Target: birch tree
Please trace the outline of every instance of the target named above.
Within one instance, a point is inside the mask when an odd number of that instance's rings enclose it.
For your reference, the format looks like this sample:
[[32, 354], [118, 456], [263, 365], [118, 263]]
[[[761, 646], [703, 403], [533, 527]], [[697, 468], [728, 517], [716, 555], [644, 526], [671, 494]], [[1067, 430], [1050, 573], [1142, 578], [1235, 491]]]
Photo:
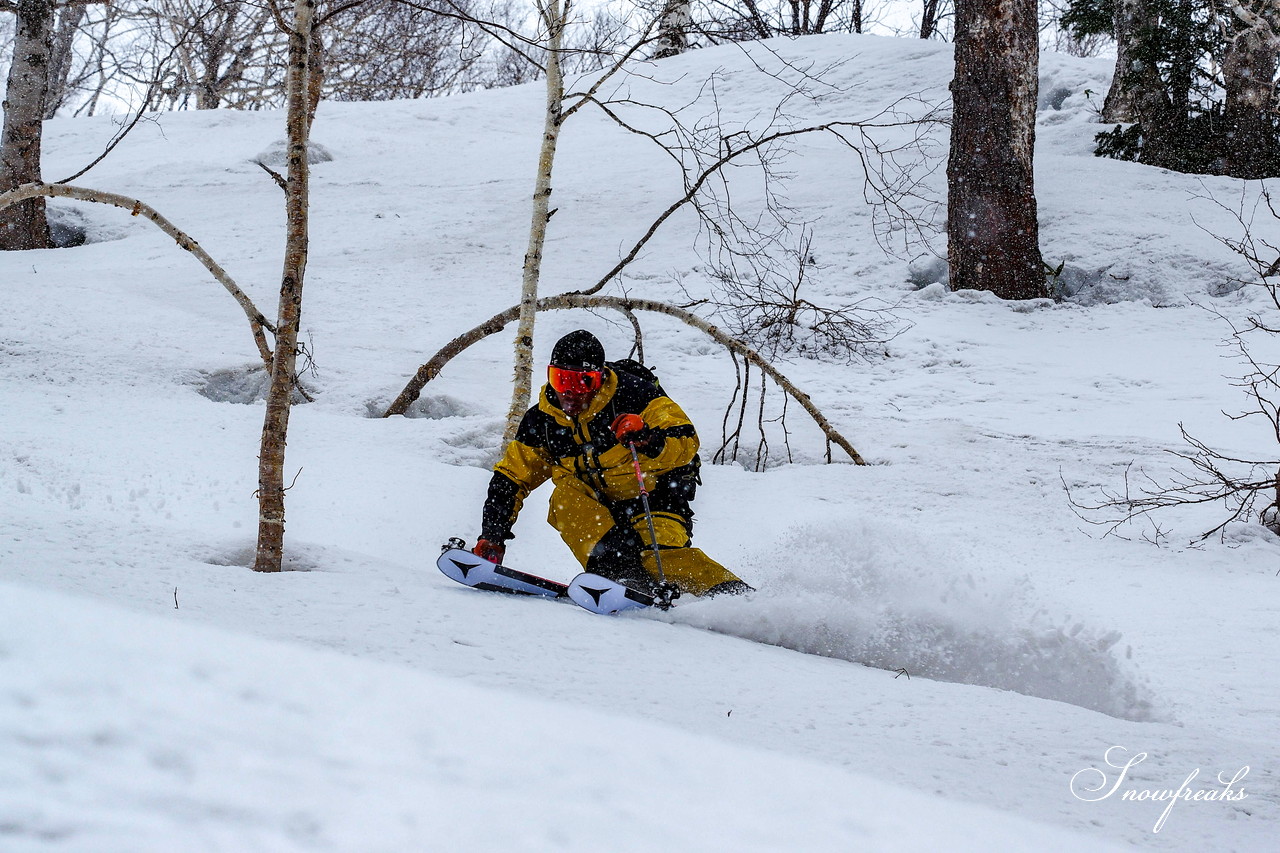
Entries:
[[282, 569], [285, 520], [285, 448], [293, 393], [297, 371], [298, 337], [301, 322], [302, 294], [308, 251], [309, 179], [307, 148], [309, 133], [309, 59], [315, 8], [314, 0], [295, 0], [289, 40], [289, 64], [287, 74], [287, 107], [286, 126], [288, 143], [286, 189], [286, 245], [278, 309], [276, 342], [259, 455], [259, 525], [254, 570], [274, 573]]
[[[866, 198], [875, 199], [901, 231], [911, 217], [904, 206], [920, 199], [927, 175], [903, 169], [903, 163], [918, 163], [933, 129], [940, 123], [937, 108], [917, 99], [903, 99], [864, 121], [836, 121], [796, 127], [787, 107], [791, 100], [809, 101], [822, 75], [790, 67], [761, 70], [779, 82], [789, 72], [798, 78], [766, 121], [729, 122], [716, 107], [709, 113], [702, 110], [717, 99], [669, 108], [639, 98], [630, 84], [619, 83], [616, 93], [605, 92], [610, 76], [622, 72], [626, 56], [603, 73], [582, 80], [559, 100], [558, 121], [547, 120], [548, 127], [559, 127], [582, 107], [597, 107], [622, 130], [650, 141], [674, 164], [684, 190], [647, 225], [638, 227], [639, 237], [611, 268], [581, 290], [540, 298], [532, 288], [523, 292], [535, 300], [510, 307], [456, 339], [422, 367], [384, 414], [401, 416], [450, 359], [480, 339], [500, 332], [527, 310], [610, 307], [630, 315], [631, 309], [657, 312], [677, 318], [708, 335], [761, 370], [814, 417], [831, 443], [841, 446], [858, 465], [862, 458], [825, 420], [816, 406], [769, 363], [763, 351], [789, 348], [789, 337], [775, 327], [793, 325], [816, 346], [812, 351], [851, 353], [870, 340], [863, 335], [871, 326], [855, 307], [820, 308], [799, 293], [811, 256], [805, 243], [798, 254], [801, 270], [793, 288], [777, 288], [779, 235], [795, 225], [784, 206], [776, 206], [778, 173], [790, 143], [808, 134], [824, 135], [849, 149], [864, 169]], [[749, 307], [736, 300], [702, 299], [683, 307], [649, 299], [596, 295], [608, 285], [618, 283], [622, 274], [675, 213], [691, 208], [723, 257], [731, 258], [724, 271], [754, 303]], [[763, 184], [766, 210], [744, 211], [733, 203], [727, 172], [747, 170]], [[648, 45], [643, 38], [630, 46], [629, 55], [642, 55]], [[516, 424], [528, 405], [526, 397], [511, 414]], [[544, 230], [546, 217], [535, 213], [533, 231]], [[765, 277], [755, 282], [737, 281], [742, 272]], [[711, 314], [700, 318], [687, 309], [696, 305]], [[540, 187], [534, 199], [546, 199], [549, 184]], [[758, 311], [770, 315], [763, 323], [750, 320]], [[704, 83], [704, 91], [714, 91], [714, 80]]]
[[[610, 308], [628, 313], [634, 310], [649, 311], [675, 318], [705, 334], [729, 350], [757, 367], [777, 383], [788, 396], [797, 401], [814, 420], [830, 444], [835, 444], [842, 448], [855, 465], [868, 464], [849, 441], [833, 427], [817, 406], [770, 362], [751, 346], [727, 334], [717, 326], [685, 309], [655, 300], [613, 297], [581, 293], [566, 293], [538, 300], [535, 307], [540, 311], [574, 309]], [[518, 314], [518, 308], [510, 308], [457, 337], [438, 352], [420, 368], [388, 410], [387, 415], [402, 414], [419, 395], [426, 384], [436, 377], [450, 360], [472, 345], [505, 328]]]
[[658, 35], [651, 58], [662, 59], [677, 55], [686, 51], [689, 47], [689, 31], [693, 24], [691, 5], [691, 0], [666, 0], [659, 17], [657, 27]]
[[1035, 121], [1038, 87], [1038, 32], [1035, 0], [957, 0], [955, 75], [952, 85], [953, 114], [948, 175], [948, 253], [951, 289], [987, 290], [1004, 299], [1027, 299], [1049, 296], [1039, 244], [1033, 173]]
[[514, 345], [514, 369], [512, 398], [503, 439], [504, 445], [512, 439], [532, 396], [533, 342], [538, 286], [552, 190], [551, 182], [557, 144], [563, 117], [564, 88], [561, 67], [561, 48], [570, 8], [570, 0], [538, 0], [537, 9], [540, 23], [545, 32], [546, 56], [544, 68], [546, 87], [545, 113], [532, 202], [532, 213], [528, 246], [523, 262], [520, 310]]
[[1280, 174], [1280, 155], [1276, 127], [1276, 83], [1277, 61], [1280, 54], [1280, 2], [1274, 0], [1231, 3], [1232, 22], [1231, 33], [1223, 63], [1225, 98], [1223, 116], [1226, 139], [1223, 173], [1242, 178], [1264, 178]]
[[[11, 11], [17, 15], [12, 58], [3, 103], [3, 127], [0, 131], [0, 194], [24, 184], [41, 182], [41, 149], [53, 29], [53, 4], [48, 0], [0, 0], [0, 11]], [[44, 197], [36, 197], [11, 206], [0, 212], [0, 250], [19, 250], [49, 248], [50, 240]]]

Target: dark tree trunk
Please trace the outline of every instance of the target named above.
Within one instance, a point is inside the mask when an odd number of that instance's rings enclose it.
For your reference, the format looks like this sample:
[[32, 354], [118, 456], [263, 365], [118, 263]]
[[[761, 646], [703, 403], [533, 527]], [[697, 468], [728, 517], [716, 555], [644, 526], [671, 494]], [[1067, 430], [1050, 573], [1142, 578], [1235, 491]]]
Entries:
[[[48, 90], [53, 17], [51, 0], [18, 0], [13, 54], [3, 106], [3, 129], [0, 133], [0, 193], [26, 183], [41, 182], [41, 146], [46, 94]], [[0, 213], [0, 250], [21, 250], [50, 247], [44, 198], [34, 198], [9, 207]]]
[[1109, 123], [1126, 123], [1135, 120], [1132, 88], [1136, 72], [1134, 60], [1140, 27], [1148, 25], [1148, 14], [1146, 0], [1116, 0], [1113, 21], [1117, 55], [1113, 79], [1105, 99], [1101, 115], [1103, 121]]
[[[941, 13], [941, 0], [923, 0], [919, 34], [920, 39], [927, 40], [931, 39], [937, 31], [937, 27]], [[856, 31], [861, 32], [861, 28]]]
[[1266, 5], [1256, 3], [1253, 10], [1240, 9], [1233, 39], [1229, 44], [1223, 63], [1224, 88], [1226, 93], [1224, 110], [1225, 138], [1223, 148], [1223, 173], [1234, 177], [1256, 179], [1278, 176], [1278, 156], [1275, 119], [1276, 93], [1274, 81], [1280, 44], [1280, 17]]
[[1033, 160], [1038, 79], [1038, 39], [1036, 0], [958, 0], [955, 45], [955, 77], [952, 83], [953, 117], [948, 171], [948, 247], [951, 289], [987, 290], [1004, 299], [1029, 299], [1049, 296], [1038, 241], [1038, 226], [1033, 174]]
[[[1148, 0], [1118, 0], [1114, 18], [1117, 59], [1112, 83], [1104, 102], [1101, 119], [1109, 123], [1137, 123], [1142, 135], [1141, 163], [1176, 168], [1182, 164], [1187, 115], [1185, 108], [1180, 113], [1156, 64], [1148, 60], [1154, 51], [1151, 42], [1161, 24]], [[1181, 97], [1184, 102], [1189, 99], [1190, 71], [1178, 75], [1188, 87]]]
[[75, 37], [86, 14], [86, 6], [82, 5], [63, 6], [58, 15], [51, 39], [51, 50], [47, 91], [45, 100], [44, 119], [52, 119], [64, 101], [73, 58], [72, 50]]
[[1142, 136], [1142, 147], [1139, 162], [1164, 168], [1186, 170], [1187, 114], [1186, 107], [1179, 109], [1156, 68], [1150, 63], [1139, 63], [1129, 78], [1129, 107], [1132, 120], [1139, 125]]

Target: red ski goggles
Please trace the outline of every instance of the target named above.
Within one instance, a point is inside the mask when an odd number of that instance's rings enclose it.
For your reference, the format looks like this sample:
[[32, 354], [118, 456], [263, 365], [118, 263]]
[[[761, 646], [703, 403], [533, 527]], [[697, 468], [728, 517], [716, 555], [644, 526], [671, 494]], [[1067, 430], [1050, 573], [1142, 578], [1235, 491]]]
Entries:
[[566, 394], [582, 395], [592, 393], [600, 389], [603, 383], [603, 370], [576, 370], [557, 367], [553, 365], [548, 367], [548, 379], [551, 386], [557, 393]]

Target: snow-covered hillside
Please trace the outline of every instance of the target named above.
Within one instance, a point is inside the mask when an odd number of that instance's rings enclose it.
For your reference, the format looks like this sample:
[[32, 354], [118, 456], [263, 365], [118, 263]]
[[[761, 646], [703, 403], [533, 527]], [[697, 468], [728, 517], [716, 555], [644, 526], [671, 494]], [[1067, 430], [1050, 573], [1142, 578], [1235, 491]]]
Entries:
[[[604, 619], [563, 604], [486, 595], [452, 584], [431, 565], [446, 536], [473, 537], [508, 398], [509, 334], [495, 335], [452, 361], [406, 418], [374, 418], [439, 346], [516, 301], [543, 98], [536, 85], [431, 101], [322, 105], [314, 136], [335, 158], [314, 168], [312, 241], [303, 322], [314, 402], [295, 409], [290, 432], [287, 546], [293, 571], [270, 577], [250, 572], [261, 404], [253, 402], [255, 350], [241, 310], [193, 259], [150, 225], [104, 207], [63, 208], [88, 226], [93, 243], [0, 257], [0, 850], [1091, 850], [1130, 845], [1176, 850], [1271, 850], [1280, 825], [1274, 637], [1280, 629], [1275, 536], [1252, 524], [1191, 548], [1184, 544], [1218, 520], [1212, 507], [1166, 517], [1167, 546], [1101, 536], [1072, 513], [1062, 483], [1084, 496], [1122, 485], [1127, 465], [1167, 472], [1180, 421], [1211, 444], [1249, 456], [1269, 453], [1266, 433], [1221, 415], [1242, 407], [1219, 316], [1241, 317], [1258, 295], [1228, 285], [1248, 272], [1213, 236], [1230, 234], [1234, 220], [1211, 200], [1251, 203], [1258, 186], [1164, 172], [1090, 156], [1109, 63], [1044, 56], [1037, 175], [1045, 260], [1063, 266], [1067, 302], [1011, 305], [977, 293], [947, 293], [925, 249], [888, 257], [875, 241], [854, 158], [830, 137], [797, 142], [787, 200], [815, 226], [815, 300], [891, 305], [898, 334], [873, 356], [851, 364], [794, 358], [780, 365], [873, 465], [824, 464], [823, 436], [795, 407], [769, 434], [773, 467], [703, 466], [697, 543], [760, 589], [743, 600], [686, 601], [668, 614]], [[193, 236], [271, 314], [284, 241], [281, 191], [252, 161], [281, 140], [280, 114], [215, 112], [157, 116], [78, 183], [143, 199]], [[543, 293], [591, 285], [680, 190], [668, 162], [586, 112], [565, 125]], [[828, 67], [831, 91], [789, 108], [804, 123], [865, 118], [903, 95], [944, 101], [951, 57], [946, 45], [870, 37], [828, 36], [770, 43], [783, 58]], [[669, 318], [644, 318], [647, 358], [714, 450], [736, 373], [725, 352]], [[716, 99], [730, 121], [769, 115], [780, 92], [769, 53], [716, 48], [661, 62], [636, 93], [684, 104], [717, 69]], [[705, 288], [690, 218], [674, 218], [648, 247], [624, 286], [658, 299]], [[568, 580], [576, 566], [545, 517], [543, 493], [527, 505], [508, 555], [511, 564]], [[116, 128], [99, 118], [49, 123], [45, 175], [58, 179], [94, 157]], [[558, 311], [538, 318], [539, 358], [565, 330], [591, 328], [617, 357], [630, 348], [631, 326], [613, 316]]]

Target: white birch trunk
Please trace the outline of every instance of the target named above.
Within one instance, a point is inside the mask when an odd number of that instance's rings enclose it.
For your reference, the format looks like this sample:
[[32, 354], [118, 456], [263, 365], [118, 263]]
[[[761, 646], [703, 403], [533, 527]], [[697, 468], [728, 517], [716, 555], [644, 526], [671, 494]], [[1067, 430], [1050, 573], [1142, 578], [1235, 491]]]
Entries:
[[560, 53], [568, 6], [566, 0], [546, 0], [539, 4], [539, 13], [548, 34], [546, 73], [546, 111], [532, 204], [532, 214], [528, 248], [524, 258], [519, 320], [515, 337], [513, 391], [503, 439], [504, 446], [513, 438], [532, 397], [533, 353], [533, 339], [542, 257], [549, 214], [549, 202], [552, 191], [551, 180], [563, 109], [563, 81], [560, 65]]
[[309, 126], [308, 116], [309, 58], [315, 0], [295, 0], [293, 30], [290, 34], [290, 56], [287, 84], [288, 167], [286, 193], [286, 246], [278, 313], [276, 345], [260, 448], [258, 497], [260, 514], [254, 570], [275, 573], [282, 569], [285, 516], [284, 505], [284, 460], [292, 394], [296, 379], [297, 345], [301, 315], [302, 293], [308, 250], [309, 172], [307, 149]]
[[657, 28], [658, 35], [654, 45], [652, 59], [662, 59], [681, 54], [688, 49], [688, 31], [692, 21], [690, 0], [667, 0], [661, 13]]

